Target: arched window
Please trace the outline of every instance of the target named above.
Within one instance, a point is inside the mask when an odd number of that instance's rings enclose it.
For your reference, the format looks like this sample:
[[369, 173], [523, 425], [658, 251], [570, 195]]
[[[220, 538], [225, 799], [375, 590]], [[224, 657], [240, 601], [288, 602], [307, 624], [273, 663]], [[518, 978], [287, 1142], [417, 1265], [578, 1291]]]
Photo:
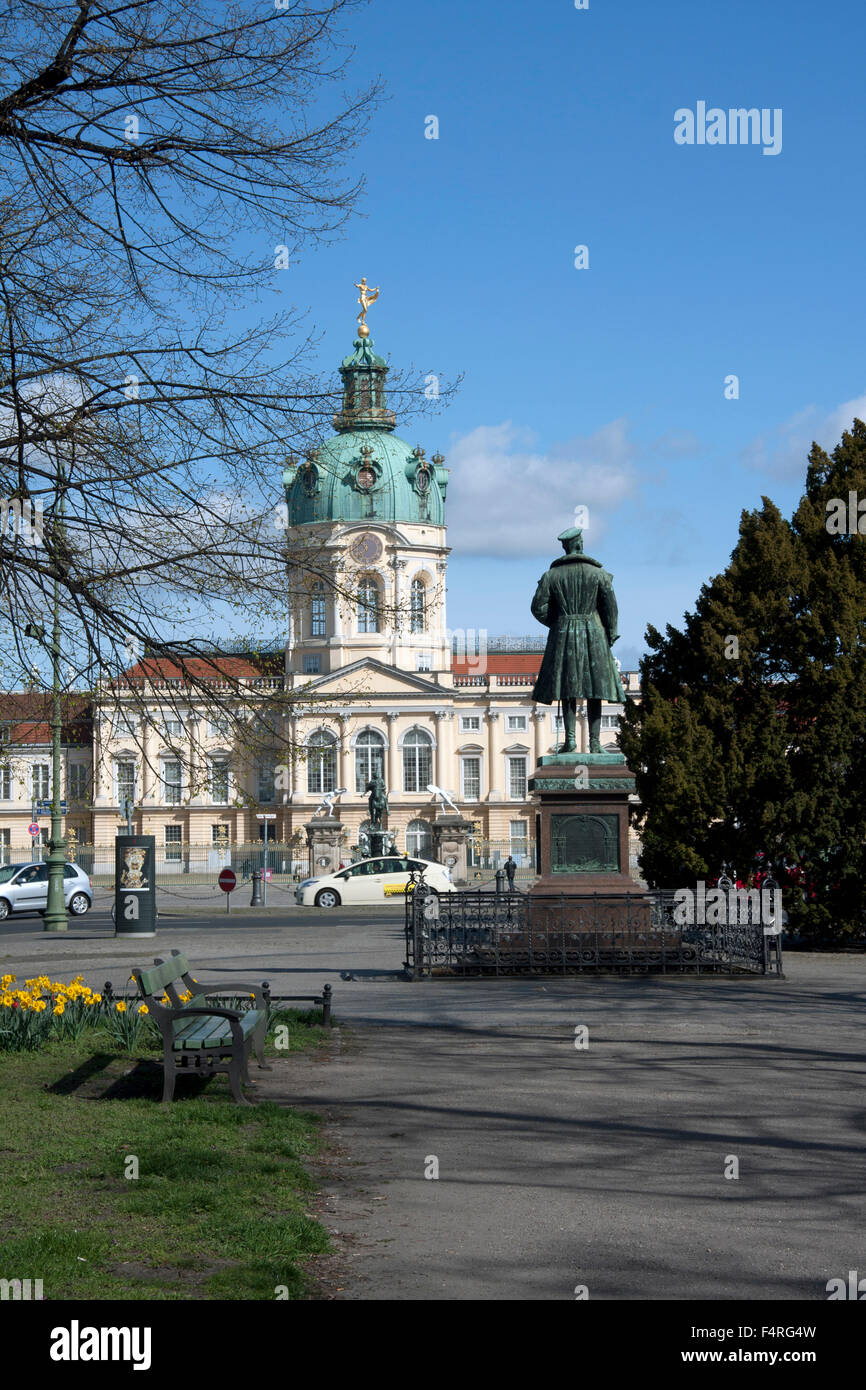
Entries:
[[418, 728], [409, 730], [403, 742], [403, 790], [413, 792], [425, 790], [432, 781], [432, 740], [430, 734]]
[[336, 785], [336, 737], [327, 730], [318, 730], [309, 736], [307, 744], [307, 792], [320, 795], [334, 790]]
[[414, 819], [407, 825], [406, 836], [406, 847], [407, 855], [429, 860], [432, 859], [433, 845], [432, 827], [428, 822], [422, 819]]
[[312, 587], [311, 612], [311, 637], [326, 637], [326, 621], [325, 590], [323, 582], [317, 580]]
[[379, 629], [379, 586], [371, 576], [364, 576], [361, 580], [358, 593], [357, 620], [358, 619], [358, 633], [377, 633]]
[[357, 794], [363, 794], [371, 777], [377, 775], [384, 777], [384, 740], [381, 734], [373, 730], [367, 730], [360, 734], [355, 743], [355, 790]]
[[427, 629], [426, 598], [426, 587], [423, 580], [419, 578], [414, 578], [411, 585], [410, 602], [410, 632], [415, 633], [424, 633]]

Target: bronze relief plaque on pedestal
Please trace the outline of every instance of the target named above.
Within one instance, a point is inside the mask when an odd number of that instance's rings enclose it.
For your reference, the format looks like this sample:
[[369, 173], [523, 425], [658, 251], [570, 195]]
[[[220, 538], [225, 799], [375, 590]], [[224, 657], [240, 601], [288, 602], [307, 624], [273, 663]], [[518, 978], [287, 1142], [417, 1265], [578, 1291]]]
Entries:
[[552, 874], [601, 873], [620, 873], [619, 830], [619, 816], [615, 814], [596, 814], [574, 813], [570, 814], [551, 814], [550, 819], [551, 853], [550, 870]]

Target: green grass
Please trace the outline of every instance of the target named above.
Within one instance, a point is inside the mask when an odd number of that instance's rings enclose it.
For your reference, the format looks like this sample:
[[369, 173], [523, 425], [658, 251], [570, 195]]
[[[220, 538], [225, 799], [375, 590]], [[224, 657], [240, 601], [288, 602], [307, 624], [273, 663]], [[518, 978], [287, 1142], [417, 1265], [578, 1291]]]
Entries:
[[[0, 1055], [2, 1126], [0, 1130], [0, 1277], [42, 1279], [45, 1299], [274, 1299], [277, 1286], [285, 1286], [291, 1299], [315, 1293], [299, 1262], [329, 1249], [326, 1233], [309, 1213], [314, 1184], [303, 1163], [320, 1146], [317, 1117], [269, 1102], [241, 1108], [232, 1102], [226, 1077], [178, 1079], [173, 1105], [161, 1105], [161, 1051], [145, 1044], [130, 1055], [110, 1041], [103, 1030], [90, 1029], [76, 1042], [53, 1043], [37, 1052]], [[322, 1042], [328, 1030], [301, 1022], [318, 1016], [286, 1011], [273, 1020], [289, 1027], [289, 1049], [267, 1052], [274, 1057]], [[138, 1158], [138, 1179], [125, 1177], [127, 1156]]]

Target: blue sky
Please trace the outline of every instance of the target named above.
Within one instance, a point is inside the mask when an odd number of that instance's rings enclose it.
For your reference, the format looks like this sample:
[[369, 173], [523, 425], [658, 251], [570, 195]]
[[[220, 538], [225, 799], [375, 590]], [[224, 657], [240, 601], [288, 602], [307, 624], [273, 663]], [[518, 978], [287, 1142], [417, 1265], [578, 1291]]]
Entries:
[[[381, 73], [389, 92], [357, 154], [368, 188], [342, 239], [275, 276], [275, 304], [295, 303], [321, 334], [320, 365], [334, 368], [354, 338], [354, 282], [363, 274], [383, 291], [369, 318], [377, 349], [393, 362], [464, 379], [458, 396], [438, 417], [408, 426], [409, 440], [443, 452], [450, 468], [448, 626], [529, 633], [531, 591], [579, 505], [590, 507], [585, 547], [613, 570], [620, 609], [620, 659], [634, 665], [647, 624], [679, 623], [704, 581], [724, 567], [736, 540], [740, 512], [769, 494], [787, 514], [797, 501], [812, 437], [831, 448], [854, 413], [866, 414], [864, 346], [864, 10], [853, 0], [734, 0], [724, 5], [595, 0], [578, 12], [571, 0], [437, 0], [436, 5], [375, 0], [352, 19], [356, 80]], [[701, 101], [712, 107], [782, 108], [782, 152], [765, 156], [760, 145], [676, 145], [673, 112]], [[589, 247], [589, 269], [574, 269], [575, 246]], [[727, 375], [739, 377], [739, 399], [724, 398]], [[425, 139], [425, 117], [438, 117], [439, 139]]]

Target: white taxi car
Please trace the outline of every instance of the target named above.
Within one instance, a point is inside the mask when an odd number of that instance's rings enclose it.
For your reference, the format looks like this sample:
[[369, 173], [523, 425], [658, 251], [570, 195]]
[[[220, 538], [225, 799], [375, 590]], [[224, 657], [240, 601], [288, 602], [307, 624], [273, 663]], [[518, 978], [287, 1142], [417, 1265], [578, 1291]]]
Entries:
[[295, 892], [296, 902], [301, 905], [331, 908], [346, 904], [372, 904], [404, 897], [407, 891], [412, 891], [410, 875], [414, 872], [417, 877], [423, 871], [425, 884], [437, 894], [456, 891], [452, 882], [449, 869], [443, 864], [403, 856], [389, 855], [384, 857], [365, 859], [335, 873], [305, 880], [298, 885]]

